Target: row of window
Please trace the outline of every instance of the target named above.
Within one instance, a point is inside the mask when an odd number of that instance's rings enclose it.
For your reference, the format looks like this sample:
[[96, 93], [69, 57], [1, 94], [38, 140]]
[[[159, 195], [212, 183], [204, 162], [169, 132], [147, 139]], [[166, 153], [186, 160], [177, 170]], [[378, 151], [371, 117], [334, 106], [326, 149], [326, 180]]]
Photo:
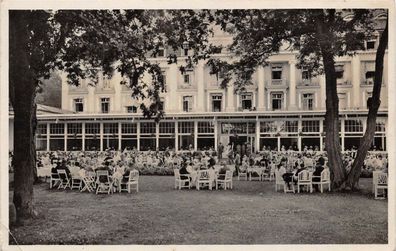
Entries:
[[[288, 120], [284, 121], [264, 121], [260, 122], [260, 133], [276, 133], [280, 132], [295, 133], [299, 132], [298, 120]], [[221, 122], [221, 134], [255, 134], [256, 122]], [[363, 121], [356, 119], [346, 119], [344, 122], [344, 132], [352, 133], [363, 132]], [[301, 132], [311, 133], [312, 132], [317, 133], [321, 132], [319, 120], [301, 120]], [[197, 129], [199, 134], [213, 134], [215, 125], [214, 121], [198, 121]], [[193, 121], [178, 121], [178, 134], [193, 134], [195, 125]], [[140, 134], [146, 134], [151, 135], [156, 133], [156, 122], [140, 122]], [[160, 122], [158, 127], [160, 134], [175, 134], [175, 122]], [[49, 127], [49, 135], [63, 135], [65, 131], [65, 124], [61, 123], [51, 123]], [[138, 130], [137, 123], [121, 123], [121, 134], [137, 134]], [[103, 134], [110, 135], [118, 134], [119, 127], [119, 123], [103, 123]], [[82, 123], [67, 123], [67, 134], [71, 135], [82, 134]], [[100, 123], [85, 123], [85, 135], [100, 134]], [[42, 136], [46, 135], [47, 131], [47, 124], [39, 124], [37, 128], [37, 135]], [[385, 132], [385, 121], [377, 121], [376, 128], [376, 132]]]
[[[194, 134], [194, 121], [179, 121], [178, 124], [178, 134]], [[211, 121], [199, 121], [197, 127], [199, 134], [214, 134], [214, 123]], [[140, 134], [156, 134], [156, 122], [140, 122]], [[175, 122], [160, 122], [158, 128], [159, 126], [159, 134], [175, 134]], [[49, 127], [49, 135], [63, 135], [65, 132], [65, 123], [51, 123]], [[137, 123], [121, 123], [121, 134], [137, 134]], [[82, 134], [82, 123], [67, 123], [67, 134], [70, 135]], [[103, 134], [118, 134], [119, 127], [119, 123], [103, 123]], [[85, 123], [85, 134], [100, 134], [100, 123]], [[37, 135], [42, 136], [46, 135], [47, 131], [47, 124], [39, 124], [37, 128]]]
[[[270, 92], [270, 105], [269, 109], [274, 111], [278, 110], [282, 110], [286, 109], [285, 100], [285, 96], [284, 92]], [[315, 93], [302, 93], [301, 96], [301, 106], [302, 110], [314, 110], [315, 106]], [[223, 109], [223, 94], [220, 93], [216, 94], [210, 94], [210, 111], [215, 112], [221, 112]], [[240, 99], [239, 110], [255, 110], [255, 107], [253, 105], [253, 93], [249, 93], [240, 95]], [[192, 95], [187, 95], [182, 97], [182, 112], [189, 112], [193, 111], [194, 103], [194, 99]], [[110, 113], [110, 98], [100, 98], [100, 113]], [[340, 109], [346, 109], [348, 106], [348, 95], [345, 93], [339, 93], [339, 105]], [[82, 98], [74, 98], [74, 111], [78, 113], [80, 112], [84, 112], [84, 103]], [[125, 108], [127, 113], [138, 113], [138, 106], [131, 106], [126, 106]], [[368, 92], [366, 97], [368, 102], [373, 93]], [[160, 104], [160, 110], [165, 109], [163, 100]]]

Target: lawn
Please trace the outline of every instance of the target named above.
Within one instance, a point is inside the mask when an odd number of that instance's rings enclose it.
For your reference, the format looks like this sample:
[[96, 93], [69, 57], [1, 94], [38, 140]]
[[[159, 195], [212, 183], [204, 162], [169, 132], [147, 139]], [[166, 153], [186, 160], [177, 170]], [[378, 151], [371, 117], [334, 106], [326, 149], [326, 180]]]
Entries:
[[173, 176], [140, 176], [140, 192], [129, 194], [98, 195], [67, 190], [49, 190], [47, 184], [35, 185], [35, 205], [40, 214], [37, 218], [27, 222], [22, 226], [12, 227], [11, 232], [18, 244], [307, 244], [311, 243], [316, 244], [383, 244], [387, 243], [387, 208], [388, 204], [386, 200], [374, 200], [371, 194], [371, 179], [362, 179], [360, 183], [363, 188], [360, 193], [346, 194], [341, 193], [285, 194], [281, 192], [274, 192], [274, 182], [244, 181], [234, 181], [234, 189], [230, 191], [184, 190], [173, 190]]

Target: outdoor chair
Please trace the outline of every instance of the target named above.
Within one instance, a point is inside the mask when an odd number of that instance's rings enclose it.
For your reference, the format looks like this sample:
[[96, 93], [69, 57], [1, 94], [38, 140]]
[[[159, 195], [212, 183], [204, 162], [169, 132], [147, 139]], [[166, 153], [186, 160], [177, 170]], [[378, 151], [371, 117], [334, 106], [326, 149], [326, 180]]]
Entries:
[[58, 189], [62, 189], [60, 188], [66, 189], [68, 186], [70, 189], [70, 180], [66, 172], [66, 170], [62, 169], [58, 170], [57, 170], [60, 180], [60, 185], [59, 183]]
[[78, 174], [72, 173], [71, 174], [71, 190], [73, 190], [73, 188], [78, 188], [76, 189], [81, 190], [83, 183], [82, 179]]
[[239, 181], [241, 177], [245, 177], [245, 178], [247, 182], [248, 178], [247, 170], [242, 171], [240, 170], [239, 169], [238, 175], [238, 179]]
[[283, 185], [283, 189], [285, 189], [286, 185], [284, 180], [282, 176], [280, 174], [278, 170], [275, 170], [274, 174], [275, 176], [275, 189], [276, 193], [278, 190], [278, 186], [280, 190], [281, 189]]
[[328, 191], [331, 191], [330, 171], [328, 169], [324, 169], [321, 173], [321, 175], [319, 176], [312, 176], [312, 178], [318, 178], [321, 180], [317, 181], [312, 181], [312, 185], [316, 185], [320, 186], [320, 190], [322, 194], [323, 193], [323, 189], [324, 185], [328, 185]]
[[[388, 190], [388, 177], [387, 173], [379, 173], [376, 178], [375, 185], [375, 199], [384, 199], [386, 198], [386, 194], [385, 190]], [[382, 196], [380, 198], [379, 195], [379, 190], [383, 190]]]
[[[182, 188], [186, 188], [190, 189], [191, 188], [190, 175], [186, 174], [180, 174], [180, 173], [179, 169], [174, 169], [175, 185], [175, 189], [177, 189], [181, 190]], [[184, 179], [180, 178], [182, 177], [187, 177]]]
[[261, 177], [263, 173], [264, 173], [262, 168], [257, 168], [256, 170], [256, 166], [254, 169], [250, 169], [249, 176], [249, 181], [253, 181], [251, 180], [258, 179], [256, 180], [260, 181], [262, 180]]
[[127, 185], [127, 189], [128, 193], [131, 193], [131, 187], [134, 186], [135, 186], [136, 192], [140, 191], [139, 190], [139, 172], [137, 170], [133, 170], [131, 171], [130, 171], [128, 180]]
[[372, 173], [373, 177], [373, 181], [372, 192], [375, 193], [377, 178], [378, 180], [378, 175], [382, 173], [382, 171], [373, 171]]
[[210, 191], [211, 189], [212, 191], [212, 181], [210, 179], [209, 175], [209, 171], [207, 170], [200, 170], [198, 174], [198, 178], [196, 188], [198, 190], [200, 190], [200, 186], [202, 185], [204, 186], [208, 186]]
[[108, 171], [104, 170], [98, 170], [96, 173], [96, 181], [97, 185], [96, 194], [101, 193], [105, 193], [110, 194], [112, 191], [112, 183], [110, 180], [109, 174]]
[[217, 190], [219, 185], [223, 185], [225, 191], [226, 190], [228, 185], [231, 190], [232, 188], [232, 171], [228, 170], [227, 170], [225, 174], [222, 174], [226, 177], [223, 179], [219, 179], [217, 176], [216, 181], [216, 190]]
[[86, 191], [91, 192], [95, 191], [96, 187], [96, 182], [95, 178], [96, 176], [95, 172], [89, 171], [87, 171], [85, 176], [82, 177], [82, 185], [80, 191], [81, 192]]
[[51, 173], [49, 187], [51, 189], [57, 185], [59, 186], [58, 182], [59, 183], [61, 183], [61, 178], [60, 180], [59, 175], [56, 171], [56, 173]]
[[304, 170], [299, 173], [298, 172], [297, 188], [297, 192], [300, 193], [300, 187], [308, 187], [310, 192], [312, 193], [313, 192], [312, 179], [312, 172], [306, 171], [308, 170]]

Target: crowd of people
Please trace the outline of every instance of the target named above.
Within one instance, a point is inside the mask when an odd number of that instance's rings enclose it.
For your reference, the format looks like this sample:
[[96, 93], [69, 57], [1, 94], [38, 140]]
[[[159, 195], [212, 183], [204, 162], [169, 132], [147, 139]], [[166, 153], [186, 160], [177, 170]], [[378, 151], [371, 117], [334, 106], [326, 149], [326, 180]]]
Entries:
[[[38, 176], [47, 176], [59, 169], [64, 169], [69, 175], [72, 171], [81, 174], [98, 170], [108, 170], [111, 176], [126, 179], [130, 171], [136, 169], [140, 174], [167, 175], [173, 175], [175, 168], [180, 169], [180, 174], [189, 174], [193, 179], [195, 171], [204, 169], [213, 170], [217, 167], [217, 172], [224, 173], [228, 170], [232, 170], [235, 175], [247, 172], [253, 167], [262, 169], [262, 173], [267, 174], [273, 173], [277, 170], [282, 173], [287, 184], [295, 180], [299, 172], [308, 169], [314, 172], [314, 176], [319, 175], [322, 170], [327, 167], [327, 160], [326, 153], [318, 151], [317, 148], [307, 147], [301, 152], [296, 151], [282, 147], [280, 151], [275, 151], [265, 147], [259, 152], [252, 152], [228, 146], [219, 145], [217, 152], [212, 149], [205, 151], [196, 151], [192, 150], [177, 152], [173, 149], [168, 148], [164, 151], [154, 151], [140, 152], [135, 149], [126, 149], [122, 151], [108, 150], [100, 152], [99, 151], [41, 152], [37, 153], [37, 170]], [[388, 167], [387, 155], [373, 152], [367, 155], [362, 171], [362, 176], [370, 177], [372, 171], [379, 170], [386, 172]], [[356, 153], [352, 151], [343, 153], [344, 164], [348, 172], [352, 164]], [[255, 172], [250, 175], [256, 176], [261, 174]], [[10, 152], [10, 163], [12, 163], [12, 153]]]

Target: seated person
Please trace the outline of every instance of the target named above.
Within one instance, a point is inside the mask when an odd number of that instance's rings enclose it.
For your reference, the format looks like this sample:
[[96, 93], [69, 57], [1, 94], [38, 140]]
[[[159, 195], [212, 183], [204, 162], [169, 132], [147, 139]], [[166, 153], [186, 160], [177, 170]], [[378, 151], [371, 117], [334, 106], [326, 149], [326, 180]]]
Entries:
[[179, 172], [181, 176], [180, 178], [183, 180], [185, 179], [189, 179], [190, 178], [186, 175], [189, 175], [189, 171], [188, 173], [186, 166], [187, 168], [187, 164], [184, 162], [183, 161], [182, 166], [179, 170]]
[[229, 170], [225, 163], [222, 163], [222, 167], [220, 169], [218, 175], [219, 173], [218, 178], [220, 180], [224, 180], [225, 178], [226, 171]]
[[291, 172], [286, 172], [286, 167], [285, 169], [284, 165], [282, 161], [281, 164], [279, 166], [278, 171], [281, 176], [287, 185], [290, 190], [290, 182], [294, 181], [293, 180], [293, 175], [295, 175]]
[[306, 169], [304, 165], [304, 163], [301, 163], [297, 170], [296, 169], [293, 177], [295, 185], [296, 183], [297, 185], [298, 178], [298, 174], [302, 171]]

